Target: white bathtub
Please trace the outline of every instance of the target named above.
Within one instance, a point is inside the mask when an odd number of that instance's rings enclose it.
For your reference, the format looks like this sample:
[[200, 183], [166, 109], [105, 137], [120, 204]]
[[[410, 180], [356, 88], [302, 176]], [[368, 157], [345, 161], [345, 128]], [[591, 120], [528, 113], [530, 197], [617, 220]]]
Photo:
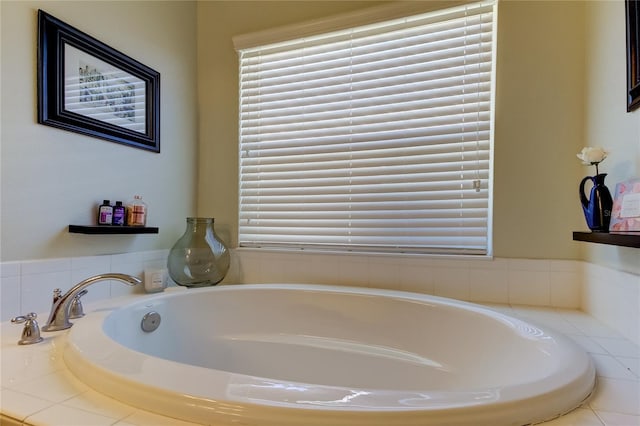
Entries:
[[[118, 308], [100, 310], [74, 322], [63, 357], [69, 367], [82, 381], [99, 391], [135, 406], [176, 418], [211, 425], [309, 426], [314, 425], [457, 425], [523, 425], [551, 419], [575, 408], [589, 396], [595, 384], [595, 370], [588, 355], [565, 337], [480, 306], [431, 296], [384, 290], [308, 285], [235, 285], [166, 293]], [[142, 317], [151, 310], [161, 314], [161, 323], [156, 331], [144, 332], [141, 328]]]

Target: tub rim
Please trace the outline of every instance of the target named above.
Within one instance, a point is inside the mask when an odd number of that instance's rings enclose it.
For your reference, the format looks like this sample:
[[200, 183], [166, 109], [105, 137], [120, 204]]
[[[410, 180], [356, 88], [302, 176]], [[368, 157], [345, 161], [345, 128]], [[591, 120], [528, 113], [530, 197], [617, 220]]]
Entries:
[[[475, 403], [448, 404], [435, 407], [405, 407], [369, 408], [354, 411], [352, 407], [333, 407], [303, 406], [299, 404], [258, 402], [249, 398], [225, 398], [200, 395], [189, 386], [170, 389], [159, 387], [157, 378], [149, 372], [163, 371], [169, 375], [180, 375], [178, 370], [185, 367], [180, 363], [140, 353], [113, 340], [103, 332], [90, 334], [97, 327], [102, 331], [102, 325], [106, 318], [119, 310], [174, 297], [184, 297], [190, 293], [205, 292], [266, 290], [327, 291], [337, 293], [360, 294], [424, 301], [463, 309], [486, 315], [513, 320], [514, 318], [482, 305], [430, 295], [395, 290], [312, 284], [269, 284], [223, 285], [212, 287], [161, 293], [123, 304], [113, 301], [107, 302], [78, 322], [67, 335], [67, 341], [63, 356], [68, 368], [82, 381], [100, 392], [134, 406], [189, 421], [227, 425], [240, 411], [246, 424], [273, 425], [298, 424], [302, 421], [307, 425], [343, 424], [348, 425], [383, 425], [392, 422], [409, 425], [451, 425], [510, 424], [514, 418], [527, 418], [526, 423], [540, 422], [561, 415], [583, 403], [590, 395], [595, 385], [595, 370], [592, 359], [580, 348], [566, 337], [551, 330], [543, 329], [545, 333], [570, 349], [572, 361], [561, 374], [562, 384], [558, 386], [542, 383], [542, 391], [533, 398], [521, 389], [492, 389], [498, 394], [509, 391], [509, 397], [501, 397], [491, 404]], [[196, 378], [227, 383], [232, 378], [248, 385], [257, 383], [251, 376], [189, 365]], [[137, 374], [135, 380], [113, 371], [109, 366], [122, 359], [145, 364], [146, 373]], [[534, 412], [544, 405], [547, 414], [541, 416]], [[350, 390], [343, 387], [331, 387], [333, 392], [344, 392]], [[81, 344], [88, 338], [93, 340], [89, 347]], [[92, 348], [101, 348], [102, 354], [97, 354]], [[276, 378], [269, 381], [279, 382]]]

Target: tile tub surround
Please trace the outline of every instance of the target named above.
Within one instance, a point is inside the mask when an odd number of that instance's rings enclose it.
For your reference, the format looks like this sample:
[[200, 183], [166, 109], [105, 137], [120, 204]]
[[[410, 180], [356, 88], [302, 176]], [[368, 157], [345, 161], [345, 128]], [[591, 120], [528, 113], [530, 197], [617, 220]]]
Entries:
[[[51, 426], [110, 425], [120, 426], [143, 425], [148, 426], [171, 425], [182, 426], [191, 424], [137, 409], [107, 397], [88, 387], [69, 372], [62, 357], [66, 332], [44, 333], [45, 341], [39, 344], [27, 346], [17, 346], [21, 328], [4, 321], [0, 326], [1, 338], [0, 362], [1, 368], [0, 410], [5, 417], [3, 425], [7, 418], [17, 420], [16, 424]], [[554, 329], [572, 338], [592, 356], [596, 364], [598, 384], [593, 396], [579, 408], [557, 419], [544, 423], [545, 426], [640, 426], [640, 347], [617, 333], [593, 317], [578, 310], [549, 307], [545, 308], [515, 305], [489, 304], [489, 307], [550, 329]], [[123, 297], [123, 304], [146, 296], [136, 294]], [[90, 312], [92, 304], [85, 306]]]
[[[231, 251], [231, 267], [223, 283], [298, 283], [364, 286], [417, 292], [475, 302], [581, 309], [595, 317], [626, 338], [640, 345], [640, 276], [580, 261], [560, 260], [454, 258], [445, 256], [317, 253], [237, 249]], [[118, 272], [141, 276], [146, 267], [164, 267], [169, 250], [152, 251], [96, 256], [0, 263], [0, 322], [30, 312], [49, 312], [53, 288], [60, 287], [65, 290], [91, 275], [108, 272]], [[132, 293], [142, 293], [143, 289], [137, 286], [132, 288], [114, 282], [94, 285], [82, 300], [91, 302]]]
[[296, 283], [345, 285], [382, 288], [418, 292], [467, 301], [575, 308], [580, 308], [583, 276], [583, 262], [578, 261], [487, 258], [411, 255], [309, 253], [247, 249], [235, 250], [238, 268], [235, 282], [250, 283], [254, 282], [275, 283], [287, 282]]
[[[64, 292], [82, 280], [94, 275], [112, 272], [123, 273], [141, 277], [145, 268], [158, 268], [165, 267], [168, 250], [149, 251], [109, 255], [23, 261], [19, 262], [0, 262], [0, 321], [5, 321], [13, 317], [31, 312], [48, 313], [51, 305], [54, 288], [61, 288]], [[82, 298], [84, 304], [135, 293], [144, 293], [142, 286], [130, 287], [114, 281], [108, 281], [91, 286], [87, 294]], [[42, 325], [46, 319], [44, 314], [40, 314], [38, 320]]]
[[[343, 285], [375, 287], [418, 292], [476, 302], [507, 303], [573, 308], [580, 307], [583, 276], [583, 263], [576, 261], [530, 260], [524, 259], [460, 259], [402, 255], [313, 254], [294, 252], [241, 249], [232, 251], [232, 263], [224, 283], [298, 283]], [[0, 322], [28, 312], [47, 312], [50, 307], [53, 288], [60, 287], [64, 292], [83, 279], [93, 275], [109, 272], [125, 273], [141, 277], [146, 267], [164, 267], [169, 250], [159, 250], [146, 252], [0, 263]], [[118, 282], [93, 285], [82, 301], [91, 302], [132, 293], [143, 293], [142, 287], [129, 288]]]

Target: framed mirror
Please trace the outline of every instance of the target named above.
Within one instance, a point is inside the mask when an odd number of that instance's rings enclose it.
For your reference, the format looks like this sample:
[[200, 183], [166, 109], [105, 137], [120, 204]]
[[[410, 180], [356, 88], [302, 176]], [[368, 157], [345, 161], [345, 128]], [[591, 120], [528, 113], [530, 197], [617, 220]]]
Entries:
[[73, 27], [39, 9], [38, 14], [38, 123], [158, 153], [160, 149], [160, 73]]

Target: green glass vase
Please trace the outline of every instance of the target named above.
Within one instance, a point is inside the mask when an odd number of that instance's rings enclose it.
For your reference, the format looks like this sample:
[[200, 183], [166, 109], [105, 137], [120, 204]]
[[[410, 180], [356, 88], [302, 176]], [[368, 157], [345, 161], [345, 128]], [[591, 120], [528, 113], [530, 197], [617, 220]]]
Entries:
[[214, 218], [202, 218], [190, 217], [186, 219], [187, 225], [185, 232], [177, 241], [170, 251], [167, 266], [170, 278], [178, 285], [189, 287], [197, 287], [212, 286], [217, 284], [224, 279], [228, 271], [230, 263], [230, 252], [221, 238], [214, 231]]

